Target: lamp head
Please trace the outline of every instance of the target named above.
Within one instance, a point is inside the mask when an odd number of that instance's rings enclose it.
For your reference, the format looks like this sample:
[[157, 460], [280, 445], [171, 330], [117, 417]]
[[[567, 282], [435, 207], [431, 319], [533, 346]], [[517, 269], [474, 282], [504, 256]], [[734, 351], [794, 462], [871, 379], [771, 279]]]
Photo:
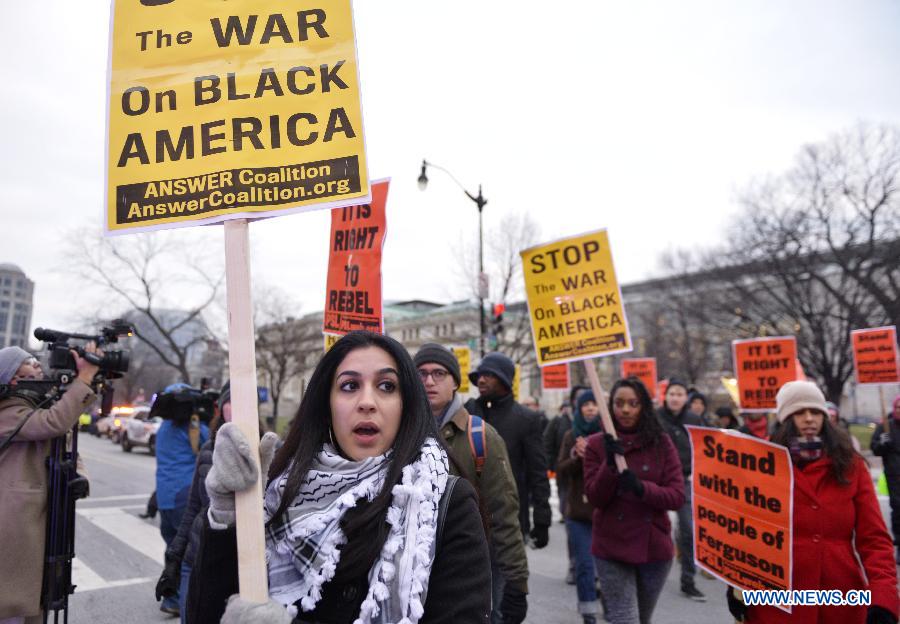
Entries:
[[426, 173], [427, 162], [423, 159], [422, 163], [420, 176], [418, 178], [418, 185], [419, 189], [423, 191], [427, 189], [428, 179]]

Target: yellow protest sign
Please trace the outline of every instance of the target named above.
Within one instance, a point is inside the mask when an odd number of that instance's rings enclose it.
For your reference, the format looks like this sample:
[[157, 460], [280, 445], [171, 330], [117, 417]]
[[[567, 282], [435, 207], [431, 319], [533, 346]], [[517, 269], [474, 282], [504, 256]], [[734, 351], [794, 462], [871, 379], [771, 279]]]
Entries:
[[600, 230], [533, 247], [521, 252], [529, 311], [535, 347], [539, 366], [585, 359], [592, 357], [630, 351], [632, 345], [606, 230]]
[[514, 374], [512, 392], [514, 401], [518, 401], [520, 396], [520, 390], [521, 368], [520, 364], [516, 364]]
[[471, 349], [466, 346], [459, 346], [457, 347], [451, 347], [451, 350], [459, 362], [461, 379], [460, 386], [458, 390], [459, 394], [465, 394], [469, 392], [470, 386], [469, 374], [471, 371]]
[[343, 335], [334, 334], [323, 332], [324, 343], [323, 347], [326, 354]]
[[295, 211], [330, 208], [368, 202], [370, 194], [364, 146], [354, 28], [350, 0], [288, 6], [279, 0], [188, 0], [118, 1], [113, 4], [109, 67], [106, 228], [111, 233], [182, 226]]

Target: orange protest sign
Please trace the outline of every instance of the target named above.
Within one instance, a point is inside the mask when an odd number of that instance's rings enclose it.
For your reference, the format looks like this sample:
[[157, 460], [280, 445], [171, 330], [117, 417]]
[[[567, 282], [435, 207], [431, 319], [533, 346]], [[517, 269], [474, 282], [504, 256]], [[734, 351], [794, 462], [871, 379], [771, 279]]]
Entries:
[[694, 537], [694, 557], [697, 564], [722, 580], [740, 589], [767, 589], [790, 590], [792, 575], [792, 533], [793, 469], [788, 448], [729, 430], [721, 430], [687, 426], [691, 440], [693, 457], [692, 502]]
[[773, 337], [733, 341], [734, 368], [738, 384], [740, 410], [751, 412], [764, 412], [774, 410], [776, 406], [776, 395], [781, 386], [798, 378], [797, 353], [795, 337]]
[[370, 204], [333, 209], [330, 239], [330, 245], [323, 332], [342, 335], [354, 330], [367, 330], [383, 333], [381, 257], [386, 228], [386, 201], [388, 190], [388, 181], [384, 180], [372, 183], [372, 200]]
[[567, 390], [570, 386], [568, 362], [562, 364], [546, 366], [541, 368], [542, 380], [542, 388], [546, 390]]
[[659, 403], [663, 404], [665, 400], [665, 395], [667, 391], [669, 384], [669, 379], [658, 380], [660, 381], [657, 383], [658, 392], [656, 396]]
[[621, 374], [623, 378], [633, 376], [638, 378], [644, 385], [652, 398], [657, 395], [657, 371], [656, 358], [626, 358], [621, 361]]
[[858, 384], [873, 384], [896, 383], [900, 382], [900, 367], [898, 363], [897, 334], [895, 325], [877, 328], [855, 330], [851, 332], [853, 351], [854, 366]]

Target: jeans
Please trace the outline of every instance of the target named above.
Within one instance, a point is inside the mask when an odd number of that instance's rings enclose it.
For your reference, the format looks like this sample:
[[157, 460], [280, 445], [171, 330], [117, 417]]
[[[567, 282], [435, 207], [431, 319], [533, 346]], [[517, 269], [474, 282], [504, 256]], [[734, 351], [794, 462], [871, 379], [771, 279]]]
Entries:
[[192, 570], [191, 566], [184, 562], [182, 562], [180, 576], [180, 581], [178, 595], [179, 606], [180, 612], [181, 624], [186, 624], [186, 609], [189, 583], [191, 571]]
[[492, 598], [491, 624], [503, 624], [502, 614], [500, 610], [505, 584], [505, 580], [501, 571], [496, 562], [495, 557], [491, 557]]
[[677, 536], [676, 540], [679, 551], [679, 560], [681, 571], [680, 580], [682, 586], [693, 585], [696, 568], [694, 562], [692, 506], [691, 476], [685, 475], [685, 502], [677, 511]]
[[[568, 481], [557, 479], [557, 492], [559, 500], [559, 510], [562, 517], [565, 518], [566, 514], [565, 508], [568, 495]], [[574, 573], [575, 567], [575, 559], [571, 537], [569, 533], [568, 521], [565, 525], [567, 549], [567, 553], [569, 562], [569, 571]]]
[[599, 613], [599, 605], [597, 599], [595, 582], [596, 572], [593, 558], [591, 554], [592, 527], [590, 523], [573, 520], [565, 520], [571, 539], [576, 565], [576, 588], [578, 600], [578, 612], [582, 615], [595, 615]]
[[[160, 520], [160, 531], [167, 548], [176, 536], [181, 522], [185, 507], [178, 507], [178, 508], [167, 510], [159, 509]], [[167, 609], [176, 608], [180, 608], [179, 594], [174, 595], [176, 596], [164, 598], [162, 602], [162, 607]]]
[[598, 558], [595, 561], [605, 601], [605, 618], [612, 624], [650, 624], [654, 610], [672, 564], [671, 560], [645, 563], [636, 565]]

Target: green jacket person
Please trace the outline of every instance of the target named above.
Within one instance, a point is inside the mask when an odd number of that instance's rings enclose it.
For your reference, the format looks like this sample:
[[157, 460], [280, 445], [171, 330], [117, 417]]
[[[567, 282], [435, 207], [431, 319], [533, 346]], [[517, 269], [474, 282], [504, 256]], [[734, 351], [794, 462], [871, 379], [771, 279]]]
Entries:
[[[490, 540], [494, 612], [491, 619], [494, 624], [517, 624], [523, 621], [527, 611], [528, 567], [523, 538], [518, 517], [519, 504], [516, 484], [510, 466], [506, 446], [498, 432], [490, 425], [477, 417], [471, 417], [463, 406], [462, 398], [457, 394], [461, 379], [459, 365], [455, 355], [448, 349], [432, 342], [422, 346], [413, 358], [425, 388], [431, 408], [450, 453], [451, 472], [468, 480], [475, 487], [490, 518]], [[469, 432], [470, 426], [474, 424], [472, 437]], [[482, 432], [477, 432], [479, 425], [483, 427]]]

